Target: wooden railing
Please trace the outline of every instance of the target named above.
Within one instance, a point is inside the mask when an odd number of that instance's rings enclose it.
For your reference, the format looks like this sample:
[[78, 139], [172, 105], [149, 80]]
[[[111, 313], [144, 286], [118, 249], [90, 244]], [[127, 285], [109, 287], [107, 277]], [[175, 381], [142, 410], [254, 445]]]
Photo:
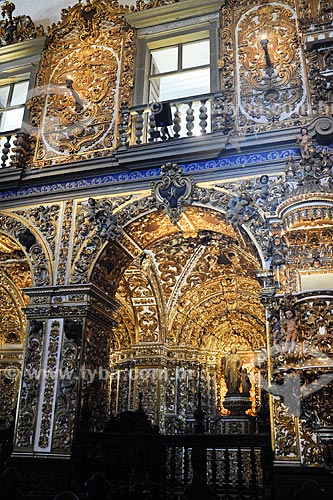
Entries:
[[25, 167], [30, 155], [30, 142], [29, 137], [26, 133], [19, 130], [15, 130], [13, 131], [0, 133], [0, 170], [11, 167], [18, 168], [23, 168]]
[[[202, 136], [214, 132], [227, 132], [231, 127], [229, 122], [230, 118], [225, 114], [223, 93], [219, 93], [196, 96], [175, 101], [166, 101], [162, 103], [154, 103], [147, 105], [134, 106], [130, 108], [123, 106], [120, 111], [119, 138], [118, 145], [122, 146], [148, 144], [150, 143]], [[162, 119], [167, 125], [161, 125], [161, 114], [170, 118], [166, 121]]]
[[5, 133], [1, 133], [0, 136], [0, 148], [1, 158], [0, 167], [1, 169], [6, 168], [11, 166], [11, 155], [13, 154], [12, 149], [14, 146], [14, 139], [15, 141], [17, 131], [13, 131], [11, 132]]
[[78, 459], [76, 472], [72, 468], [77, 484], [81, 484], [96, 471], [103, 472], [110, 483], [113, 494], [117, 499], [127, 498], [129, 491], [140, 487], [146, 496], [140, 498], [168, 500], [180, 500], [184, 498], [186, 487], [192, 480], [194, 471], [200, 475], [214, 494], [216, 499], [224, 498], [244, 500], [272, 498], [272, 459], [268, 435], [208, 435], [196, 434], [192, 435], [102, 434], [79, 433], [75, 455]]

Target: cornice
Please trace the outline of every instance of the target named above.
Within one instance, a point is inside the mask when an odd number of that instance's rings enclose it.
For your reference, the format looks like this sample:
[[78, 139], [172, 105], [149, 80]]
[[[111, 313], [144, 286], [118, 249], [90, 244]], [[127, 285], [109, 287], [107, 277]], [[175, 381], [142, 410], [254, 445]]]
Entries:
[[0, 65], [4, 63], [7, 65], [12, 62], [17, 66], [17, 61], [20, 59], [34, 56], [39, 55], [44, 47], [45, 43], [45, 36], [41, 36], [36, 38], [30, 39], [23, 42], [19, 42], [11, 45], [0, 47]]
[[218, 12], [225, 3], [225, 0], [201, 0], [199, 3], [198, 0], [189, 0], [170, 5], [158, 7], [150, 10], [146, 10], [130, 13], [125, 17], [132, 27], [139, 29], [182, 20], [184, 19], [196, 17], [202, 15], [207, 15]]

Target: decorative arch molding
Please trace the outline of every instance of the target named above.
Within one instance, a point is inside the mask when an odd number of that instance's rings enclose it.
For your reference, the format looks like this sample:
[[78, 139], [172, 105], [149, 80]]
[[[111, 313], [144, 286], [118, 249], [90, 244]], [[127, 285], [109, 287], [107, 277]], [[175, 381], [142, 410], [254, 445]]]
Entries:
[[[72, 264], [70, 276], [70, 282], [75, 284], [88, 282], [91, 278], [96, 264], [111, 241], [115, 252], [119, 252], [121, 260], [128, 263], [142, 254], [146, 245], [136, 242], [131, 231], [132, 225], [141, 225], [140, 221], [147, 216], [159, 222], [164, 212], [158, 208], [159, 204], [153, 197], [146, 192], [131, 202], [128, 197], [104, 197], [95, 200], [91, 199], [80, 203], [80, 208], [77, 213]], [[233, 226], [236, 230], [240, 227], [247, 233], [262, 261], [264, 261], [265, 247], [265, 239], [268, 226], [264, 212], [251, 201], [251, 218], [246, 219], [247, 211], [241, 203], [237, 203], [237, 191], [240, 185], [232, 184], [229, 189], [220, 189], [208, 188], [194, 185], [192, 195], [192, 201], [188, 208], [193, 209], [211, 210], [221, 215], [221, 223], [228, 234]], [[183, 232], [189, 234], [191, 230], [185, 219], [177, 228], [170, 223], [169, 233]], [[89, 201], [93, 200], [93, 207], [89, 206]]]
[[52, 285], [52, 257], [49, 249], [43, 237], [37, 229], [33, 225], [16, 214], [5, 212], [0, 212], [0, 222], [1, 232], [7, 235], [18, 243], [26, 255], [30, 266], [33, 280], [33, 286]]
[[22, 311], [26, 304], [23, 296], [17, 286], [11, 278], [5, 271], [0, 269], [0, 304], [2, 320], [0, 327], [0, 349], [5, 344], [23, 344], [23, 335], [25, 331], [27, 323], [25, 316]]

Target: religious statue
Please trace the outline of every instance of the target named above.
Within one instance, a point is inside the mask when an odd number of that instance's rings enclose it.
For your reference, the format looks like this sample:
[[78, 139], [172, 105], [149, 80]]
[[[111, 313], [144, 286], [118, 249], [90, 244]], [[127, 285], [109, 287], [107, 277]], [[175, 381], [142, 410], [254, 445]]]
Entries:
[[241, 378], [242, 394], [245, 395], [249, 396], [252, 385], [249, 375], [246, 368], [243, 368], [242, 372], [241, 373]]
[[242, 361], [235, 347], [232, 347], [230, 353], [226, 356], [225, 360], [224, 369], [224, 377], [228, 391], [227, 394], [240, 394], [240, 388], [242, 376]]
[[312, 141], [308, 133], [308, 132], [307, 128], [301, 128], [301, 134], [297, 137], [297, 141], [300, 149], [302, 158], [309, 158], [310, 156], [310, 149], [312, 145]]
[[289, 308], [284, 311], [284, 317], [281, 323], [281, 332], [284, 336], [285, 342], [284, 352], [289, 353], [294, 353], [296, 349], [296, 343], [298, 336], [298, 331], [297, 318], [296, 314], [294, 310]]

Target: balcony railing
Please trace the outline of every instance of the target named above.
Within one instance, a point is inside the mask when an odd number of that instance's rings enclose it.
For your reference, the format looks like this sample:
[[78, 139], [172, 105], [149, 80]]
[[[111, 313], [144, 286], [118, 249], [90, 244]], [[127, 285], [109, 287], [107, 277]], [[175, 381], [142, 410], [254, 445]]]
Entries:
[[3, 133], [0, 136], [0, 143], [1, 159], [0, 168], [2, 169], [10, 166], [11, 162], [11, 157], [12, 149], [14, 145], [13, 143], [15, 139], [16, 134], [17, 130], [13, 132]]
[[30, 154], [30, 145], [29, 138], [26, 133], [22, 132], [19, 130], [12, 131], [0, 133], [0, 152], [1, 154], [0, 169], [10, 168], [9, 167], [22, 168], [26, 166], [26, 163]]
[[119, 127], [119, 146], [138, 145], [159, 142], [171, 141], [205, 135], [214, 132], [227, 132], [231, 129], [228, 116], [225, 112], [223, 95], [220, 91], [219, 93], [191, 97], [175, 101], [165, 101], [162, 103], [154, 103], [147, 105], [134, 106], [130, 108], [123, 106], [121, 109], [121, 119]]
[[268, 435], [162, 435], [136, 434], [80, 433], [75, 450], [76, 464], [84, 477], [89, 477], [91, 464], [106, 475], [117, 498], [128, 498], [128, 492], [134, 485], [130, 483], [134, 479], [149, 477], [149, 482], [144, 489], [147, 495], [139, 498], [167, 500], [182, 500], [186, 498], [184, 494], [186, 488], [193, 478], [194, 469], [200, 472], [217, 498], [261, 500], [270, 496], [267, 492], [271, 489], [272, 477], [272, 459]]

